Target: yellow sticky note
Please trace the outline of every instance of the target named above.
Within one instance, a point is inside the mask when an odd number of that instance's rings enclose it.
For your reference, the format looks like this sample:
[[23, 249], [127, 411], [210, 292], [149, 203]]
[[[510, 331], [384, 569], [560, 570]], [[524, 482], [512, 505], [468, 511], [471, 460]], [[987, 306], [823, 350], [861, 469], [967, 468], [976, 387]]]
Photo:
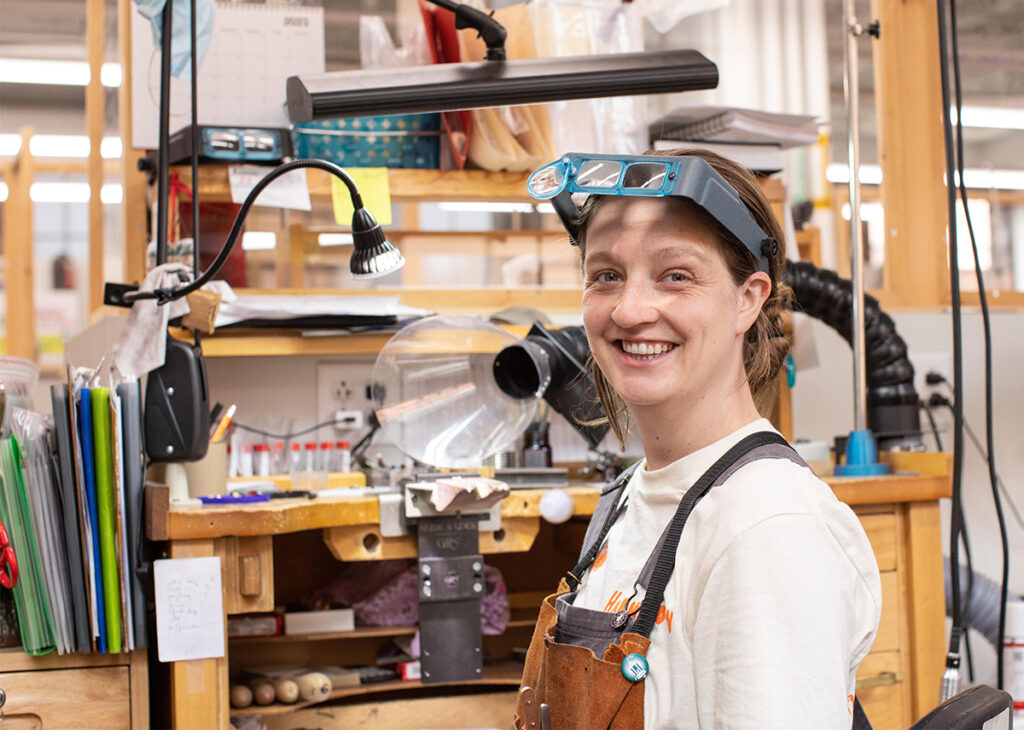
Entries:
[[[382, 226], [392, 223], [391, 202], [389, 184], [388, 168], [346, 168], [346, 172], [350, 175], [359, 191], [365, 207]], [[348, 188], [341, 180], [332, 175], [331, 182], [332, 202], [336, 224], [350, 226], [354, 210]]]

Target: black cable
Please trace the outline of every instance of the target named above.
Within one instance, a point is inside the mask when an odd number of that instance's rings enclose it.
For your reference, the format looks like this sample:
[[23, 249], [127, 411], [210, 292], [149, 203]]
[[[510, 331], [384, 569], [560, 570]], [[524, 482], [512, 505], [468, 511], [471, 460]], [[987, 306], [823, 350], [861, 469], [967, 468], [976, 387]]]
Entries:
[[926, 416], [928, 420], [936, 443], [936, 450], [940, 452], [944, 451], [944, 449], [936, 422], [931, 407], [926, 401], [922, 400], [921, 403], [921, 407], [925, 410]]
[[[200, 288], [214, 276], [224, 264], [240, 233], [247, 215], [259, 194], [277, 178], [295, 169], [306, 168], [321, 169], [338, 177], [348, 188], [353, 205], [356, 210], [364, 207], [360, 194], [353, 180], [343, 168], [329, 161], [311, 158], [295, 160], [281, 164], [270, 171], [253, 187], [241, 205], [226, 239], [215, 259], [203, 274], [190, 283], [172, 288], [157, 289], [150, 291], [135, 291], [124, 294], [124, 301], [131, 302], [142, 299], [157, 299], [160, 304], [178, 299]], [[193, 206], [198, 206], [198, 201], [193, 199]]]
[[284, 441], [289, 441], [295, 438], [315, 431], [322, 427], [337, 425], [347, 425], [349, 421], [332, 419], [295, 432], [283, 434], [279, 434], [267, 431], [243, 424], [236, 421], [232, 422], [231, 426], [249, 432], [264, 436], [270, 438], [278, 439]]
[[[1001, 494], [1001, 498], [1006, 501], [1019, 527], [1024, 531], [1024, 520], [1010, 492], [1000, 476], [996, 473], [996, 482]], [[964, 419], [964, 428], [969, 438], [979, 453], [983, 460], [988, 461], [988, 455], [976, 434], [966, 419]], [[931, 405], [940, 405], [951, 408], [950, 400], [936, 393], [931, 396]]]
[[[198, 180], [198, 163], [200, 139], [198, 126], [197, 99], [198, 80], [196, 0], [190, 0], [190, 23], [191, 33], [190, 56], [191, 78], [191, 151], [192, 227], [193, 278], [198, 278], [201, 270], [200, 262], [199, 231]], [[170, 4], [175, 0], [165, 0]]]
[[157, 200], [156, 265], [163, 265], [167, 259], [167, 236], [168, 214], [167, 207], [169, 195], [169, 140], [171, 39], [173, 24], [173, 0], [166, 0], [162, 13], [159, 128], [158, 147], [158, 187]]
[[1009, 550], [1006, 526], [998, 491], [995, 466], [993, 411], [992, 354], [991, 326], [986, 292], [977, 243], [969, 210], [966, 186], [964, 180], [964, 145], [963, 141], [961, 73], [958, 48], [958, 31], [956, 19], [956, 0], [950, 0], [951, 36], [956, 112], [956, 136], [958, 171], [958, 185], [972, 249], [982, 315], [984, 350], [987, 459], [991, 490], [1000, 532], [1002, 552], [1001, 597], [997, 650], [997, 687], [1004, 689], [1004, 654], [1001, 649], [1005, 638], [1006, 605], [1008, 594], [1009, 566]]
[[[956, 198], [954, 184], [954, 166], [955, 156], [949, 112], [950, 106], [949, 62], [947, 44], [946, 8], [944, 0], [936, 0], [937, 6], [943, 127], [945, 147], [948, 233], [948, 250], [952, 316], [954, 444], [953, 448], [952, 507], [953, 515], [949, 545], [951, 566], [952, 622], [946, 664], [947, 670], [956, 670], [959, 665], [959, 648], [963, 625], [959, 571], [959, 543], [958, 514], [962, 520], [963, 414], [962, 332], [956, 223]], [[944, 681], [942, 700], [948, 698]]]

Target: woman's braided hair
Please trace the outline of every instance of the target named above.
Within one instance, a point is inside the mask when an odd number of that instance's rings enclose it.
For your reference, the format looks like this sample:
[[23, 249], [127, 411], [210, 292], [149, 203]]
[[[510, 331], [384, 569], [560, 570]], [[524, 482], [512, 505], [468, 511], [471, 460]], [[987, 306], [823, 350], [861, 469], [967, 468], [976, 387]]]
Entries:
[[[782, 332], [782, 313], [791, 308], [792, 290], [782, 279], [786, 256], [786, 246], [784, 233], [755, 177], [748, 169], [714, 152], [699, 149], [648, 152], [663, 156], [692, 156], [704, 159], [734, 188], [759, 227], [779, 243], [777, 253], [769, 259], [769, 274], [772, 284], [771, 291], [744, 342], [743, 359], [748, 383], [759, 412], [766, 416], [773, 415], [776, 401], [777, 377], [790, 347], [789, 339]], [[757, 262], [751, 252], [731, 235], [716, 219], [697, 205], [682, 201], [689, 205], [694, 215], [718, 232], [720, 247], [735, 284], [740, 285], [757, 270]], [[592, 357], [588, 363], [598, 396], [607, 414], [609, 423], [622, 448], [625, 444], [627, 407], [603, 375]], [[586, 251], [586, 231], [594, 212], [606, 196], [591, 195], [580, 213], [578, 241], [582, 262]]]

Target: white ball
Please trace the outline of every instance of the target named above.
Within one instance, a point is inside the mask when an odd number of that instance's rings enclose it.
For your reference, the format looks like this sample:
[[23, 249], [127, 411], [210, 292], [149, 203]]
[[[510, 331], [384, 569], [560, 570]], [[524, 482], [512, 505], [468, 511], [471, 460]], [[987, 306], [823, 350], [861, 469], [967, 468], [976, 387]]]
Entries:
[[572, 497], [565, 491], [561, 489], [551, 489], [541, 497], [539, 507], [542, 517], [549, 522], [555, 524], [565, 523], [572, 516], [574, 509], [574, 503]]

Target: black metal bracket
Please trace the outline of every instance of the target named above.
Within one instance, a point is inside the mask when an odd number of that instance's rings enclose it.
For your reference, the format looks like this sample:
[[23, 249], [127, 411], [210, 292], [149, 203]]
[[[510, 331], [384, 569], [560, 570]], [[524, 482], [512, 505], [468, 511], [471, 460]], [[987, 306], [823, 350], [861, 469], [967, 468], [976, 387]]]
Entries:
[[457, 515], [420, 518], [417, 523], [419, 591], [419, 617], [421, 652], [421, 678], [424, 683], [433, 683], [478, 680], [482, 678], [482, 638], [480, 622], [480, 603], [485, 591], [483, 558], [479, 551], [479, 515]]

